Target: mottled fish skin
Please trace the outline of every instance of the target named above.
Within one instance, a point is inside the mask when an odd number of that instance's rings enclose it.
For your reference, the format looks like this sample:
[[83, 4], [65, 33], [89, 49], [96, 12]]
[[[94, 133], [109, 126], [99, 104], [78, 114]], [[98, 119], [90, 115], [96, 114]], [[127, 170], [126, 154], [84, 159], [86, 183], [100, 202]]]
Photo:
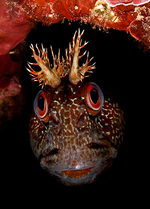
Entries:
[[[66, 67], [70, 66], [70, 65], [60, 61], [60, 56], [58, 62], [61, 70], [65, 75], [58, 76], [58, 71], [51, 70], [49, 77], [48, 78], [47, 68], [45, 70], [41, 70], [48, 79], [44, 81], [44, 77], [38, 77], [39, 75], [30, 66], [30, 71], [36, 80], [40, 82], [40, 78], [44, 84], [42, 84], [42, 90], [37, 95], [34, 102], [34, 110], [31, 116], [29, 128], [30, 140], [32, 149], [35, 155], [39, 160], [42, 167], [52, 175], [56, 177], [65, 184], [70, 185], [79, 185], [93, 182], [98, 175], [102, 173], [110, 167], [114, 159], [117, 155], [118, 149], [123, 139], [124, 123], [123, 112], [117, 103], [112, 102], [110, 98], [103, 98], [103, 94], [98, 86], [88, 80], [84, 79], [84, 75], [88, 70], [93, 68], [93, 65], [88, 66], [88, 64], [82, 66], [82, 68], [77, 67], [77, 62], [75, 59], [74, 66], [81, 71], [77, 71], [75, 75], [73, 67], [66, 74]], [[75, 44], [75, 35], [73, 39], [73, 48], [70, 47], [70, 53], [74, 61], [74, 56], [78, 57], [81, 46], [79, 38], [82, 34], [78, 34], [77, 42]], [[91, 93], [88, 99], [87, 92], [92, 89], [97, 92], [97, 101], [99, 98], [99, 108], [90, 106], [88, 100], [92, 100]], [[47, 50], [43, 49], [44, 62], [40, 63], [41, 66], [47, 62], [46, 51]], [[55, 77], [58, 82], [53, 82], [52, 77]], [[40, 59], [37, 55], [36, 60]], [[72, 59], [68, 56], [67, 60]], [[39, 76], [43, 76], [42, 72]], [[34, 51], [33, 45], [32, 50]], [[73, 72], [71, 76], [71, 71]]]
[[[111, 165], [113, 160], [117, 156], [117, 151], [123, 139], [123, 113], [117, 103], [111, 103], [110, 99], [105, 99], [102, 110], [95, 116], [90, 116], [83, 98], [82, 98], [80, 93], [84, 84], [76, 86], [66, 82], [64, 84], [56, 89], [43, 89], [49, 100], [48, 108], [49, 120], [46, 124], [39, 119], [35, 113], [33, 112], [30, 122], [30, 136], [31, 146], [35, 155], [39, 159], [41, 166], [51, 174], [55, 175], [68, 184], [77, 184], [88, 183], [94, 180], [96, 176], [100, 174], [104, 170]], [[70, 170], [82, 170], [93, 167], [93, 169], [89, 173], [80, 177], [80, 173], [75, 178], [64, 175], [61, 171]]]

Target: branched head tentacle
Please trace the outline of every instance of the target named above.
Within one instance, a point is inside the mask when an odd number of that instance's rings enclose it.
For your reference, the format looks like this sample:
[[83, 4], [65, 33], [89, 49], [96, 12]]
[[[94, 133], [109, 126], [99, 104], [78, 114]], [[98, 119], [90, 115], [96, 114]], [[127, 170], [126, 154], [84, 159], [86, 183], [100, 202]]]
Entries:
[[[80, 54], [80, 50], [88, 44], [88, 42], [84, 42], [83, 46], [82, 44], [81, 46], [82, 40], [81, 38], [84, 32], [84, 29], [80, 35], [80, 28], [78, 31], [78, 35], [75, 44], [75, 38], [77, 31], [75, 33], [73, 39], [73, 46], [71, 51], [73, 51], [72, 63], [71, 68], [69, 75], [69, 81], [75, 85], [80, 81], [82, 81], [84, 79], [85, 75], [86, 72], [90, 72], [90, 70], [95, 69], [95, 64], [89, 65], [88, 66], [89, 62], [93, 59], [88, 60], [89, 58], [89, 52], [85, 51], [82, 55], [78, 55]], [[84, 62], [82, 66], [79, 66], [79, 59], [86, 55], [87, 53], [87, 58], [85, 64]]]
[[[95, 63], [91, 65], [89, 65], [89, 64], [93, 58], [92, 57], [89, 61], [89, 52], [85, 51], [80, 56], [80, 50], [88, 44], [89, 43], [85, 41], [83, 45], [80, 43], [82, 43], [82, 39], [81, 38], [84, 32], [84, 29], [80, 34], [80, 29], [78, 29], [78, 34], [76, 39], [76, 37], [77, 31], [75, 31], [73, 38], [72, 45], [70, 42], [69, 45], [69, 49], [65, 51], [66, 59], [62, 58], [60, 58], [60, 48], [58, 51], [58, 55], [56, 56], [53, 51], [52, 46], [50, 46], [52, 56], [53, 60], [53, 64], [51, 66], [51, 64], [48, 57], [48, 50], [42, 46], [44, 45], [42, 43], [41, 46], [41, 51], [36, 43], [35, 48], [34, 48], [33, 44], [29, 45], [33, 53], [32, 57], [35, 59], [36, 63], [27, 62], [29, 63], [27, 63], [28, 67], [29, 68], [26, 68], [30, 73], [33, 78], [32, 79], [33, 81], [37, 81], [42, 87], [42, 89], [45, 85], [49, 85], [54, 88], [55, 88], [59, 86], [61, 82], [61, 78], [67, 76], [65, 75], [69, 74], [69, 79], [72, 84], [76, 85], [78, 82], [83, 80], [83, 79], [88, 76], [85, 76], [86, 72], [93, 72], [90, 70], [95, 69]], [[83, 66], [79, 66], [79, 59], [80, 59], [86, 55], [87, 54], [86, 62], [81, 65]], [[41, 70], [37, 72], [30, 66], [32, 65], [37, 65], [39, 66]]]

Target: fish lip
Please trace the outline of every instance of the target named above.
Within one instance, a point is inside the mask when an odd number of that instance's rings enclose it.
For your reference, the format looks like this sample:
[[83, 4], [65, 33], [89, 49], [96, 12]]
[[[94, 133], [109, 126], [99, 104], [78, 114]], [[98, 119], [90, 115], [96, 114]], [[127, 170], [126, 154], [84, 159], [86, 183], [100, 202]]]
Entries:
[[66, 168], [62, 167], [60, 167], [56, 169], [54, 165], [54, 167], [49, 167], [42, 165], [40, 166], [44, 169], [52, 176], [56, 178], [58, 180], [65, 185], [70, 186], [81, 186], [79, 185], [89, 184], [95, 181], [98, 177], [100, 175], [103, 173], [111, 166], [115, 156], [110, 156], [112, 157], [109, 157], [103, 161], [101, 161], [94, 163], [91, 165], [78, 165], [74, 167], [68, 166]]
[[[62, 151], [64, 154], [64, 150], [60, 150], [56, 148], [54, 148], [49, 151], [50, 150], [45, 150], [41, 156], [39, 160], [40, 160], [41, 167], [47, 171], [50, 174], [61, 180], [66, 184], [73, 184], [77, 185], [81, 183], [81, 184], [85, 182], [92, 182], [95, 177], [99, 175], [99, 174], [103, 172], [107, 166], [107, 162], [110, 160], [112, 161], [116, 156], [117, 152], [116, 148], [112, 145], [112, 143], [105, 139], [104, 138], [105, 142], [98, 141], [92, 142], [88, 144], [84, 145], [80, 151], [84, 151], [82, 149], [90, 148], [98, 150], [104, 147], [113, 149], [112, 150], [112, 154], [101, 159], [96, 159], [92, 161], [89, 160], [89, 161], [85, 163], [81, 161], [75, 161], [77, 162], [69, 161], [63, 161], [63, 163], [56, 163], [54, 158], [53, 160], [53, 156], [57, 158], [57, 155], [61, 154]], [[52, 160], [51, 158], [47, 160], [46, 158], [52, 156]], [[69, 157], [69, 152], [68, 155]]]
[[[106, 170], [107, 170], [107, 165], [99, 163], [94, 165], [92, 166], [94, 167], [90, 167], [83, 169], [85, 168], [80, 169], [80, 174], [78, 171], [72, 175], [71, 171], [70, 169], [68, 174], [66, 169], [66, 173], [64, 173], [64, 170], [56, 173], [54, 173], [63, 184], [69, 186], [81, 186], [87, 184], [89, 184], [95, 181], [102, 172], [103, 174], [103, 169]], [[75, 170], [76, 169], [72, 169], [73, 173]], [[63, 175], [66, 174], [68, 175]]]
[[68, 177], [73, 178], [80, 178], [85, 176], [90, 173], [93, 169], [95, 167], [88, 167], [90, 168], [80, 169], [70, 169], [61, 171], [62, 174]]

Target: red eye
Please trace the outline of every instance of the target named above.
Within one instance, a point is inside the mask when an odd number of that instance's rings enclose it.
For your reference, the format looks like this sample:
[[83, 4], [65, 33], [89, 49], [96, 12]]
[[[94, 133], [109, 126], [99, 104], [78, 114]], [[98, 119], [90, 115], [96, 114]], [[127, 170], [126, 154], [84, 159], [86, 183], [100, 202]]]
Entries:
[[45, 96], [45, 94], [42, 90], [40, 91], [39, 91], [35, 98], [34, 103], [34, 109], [35, 113], [39, 119], [44, 119], [46, 116], [48, 112], [48, 107], [47, 100]]
[[102, 108], [104, 100], [104, 97], [102, 92], [98, 85], [94, 84], [96, 83], [91, 82], [91, 84], [90, 82], [87, 88], [87, 95], [86, 99], [87, 101], [87, 105], [93, 110], [98, 111]]

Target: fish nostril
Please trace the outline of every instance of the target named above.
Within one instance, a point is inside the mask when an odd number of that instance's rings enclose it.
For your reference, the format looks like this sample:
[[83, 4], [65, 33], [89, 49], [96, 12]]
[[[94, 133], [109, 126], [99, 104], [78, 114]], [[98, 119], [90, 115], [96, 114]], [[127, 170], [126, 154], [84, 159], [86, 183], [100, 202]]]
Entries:
[[91, 125], [89, 115], [84, 104], [81, 104], [78, 110], [78, 114], [75, 114], [79, 116], [77, 117], [76, 118], [76, 122], [75, 126], [80, 130], [86, 128], [84, 129], [89, 129]]
[[51, 119], [55, 125], [58, 125], [60, 121], [59, 120], [55, 112], [52, 111], [51, 114]]
[[78, 120], [77, 127], [77, 128], [81, 128], [85, 127], [85, 124], [84, 115], [81, 115]]

